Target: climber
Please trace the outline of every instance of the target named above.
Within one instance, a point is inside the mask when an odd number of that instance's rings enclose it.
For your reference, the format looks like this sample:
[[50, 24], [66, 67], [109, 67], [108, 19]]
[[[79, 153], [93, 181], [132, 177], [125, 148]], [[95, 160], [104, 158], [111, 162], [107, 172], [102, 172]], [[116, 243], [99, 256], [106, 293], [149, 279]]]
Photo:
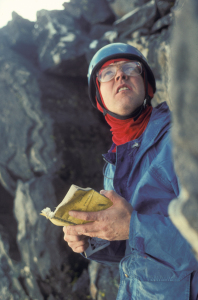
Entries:
[[105, 119], [111, 128], [112, 136], [112, 145], [108, 153], [103, 155], [106, 164], [104, 174], [104, 189], [100, 193], [112, 200], [113, 206], [101, 212], [79, 212], [73, 211], [69, 213], [74, 217], [92, 222], [82, 225], [63, 227], [64, 238], [73, 251], [82, 254], [88, 248], [88, 237], [97, 237], [111, 242], [109, 246], [93, 254], [88, 258], [109, 265], [115, 263], [120, 263], [120, 285], [117, 300], [141, 299], [196, 300], [198, 296], [198, 264], [191, 250], [190, 246], [172, 223], [167, 212], [168, 205], [171, 200], [178, 197], [180, 190], [179, 183], [172, 160], [172, 148], [170, 135], [171, 117], [168, 105], [164, 102], [153, 108], [151, 102], [156, 90], [155, 77], [144, 56], [135, 48], [129, 45], [120, 43], [113, 43], [102, 48], [94, 56], [90, 63], [88, 74], [88, 84], [90, 100], [94, 106], [104, 114]]

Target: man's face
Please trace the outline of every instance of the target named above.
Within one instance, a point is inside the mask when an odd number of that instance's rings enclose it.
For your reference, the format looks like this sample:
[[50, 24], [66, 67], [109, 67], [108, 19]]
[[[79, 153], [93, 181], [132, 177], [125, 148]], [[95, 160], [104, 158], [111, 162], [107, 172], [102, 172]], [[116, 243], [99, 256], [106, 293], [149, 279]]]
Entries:
[[[124, 116], [131, 114], [133, 111], [143, 103], [145, 96], [145, 92], [143, 79], [141, 75], [135, 76], [129, 76], [124, 73], [121, 69], [117, 69], [117, 73], [113, 79], [107, 82], [100, 82], [100, 90], [105, 104], [108, 110], [119, 115]], [[117, 65], [124, 63], [119, 61], [120, 62], [114, 64]], [[120, 89], [124, 87], [126, 89]]]

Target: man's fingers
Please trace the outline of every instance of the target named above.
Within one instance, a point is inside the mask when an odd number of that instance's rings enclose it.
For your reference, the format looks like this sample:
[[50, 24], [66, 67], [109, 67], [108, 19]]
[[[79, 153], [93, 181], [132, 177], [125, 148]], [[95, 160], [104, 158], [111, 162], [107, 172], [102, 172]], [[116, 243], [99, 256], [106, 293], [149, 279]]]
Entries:
[[80, 236], [81, 234], [82, 229], [84, 225], [75, 225], [73, 226], [67, 226], [63, 227], [63, 231], [66, 236], [68, 235], [73, 236]]
[[68, 226], [67, 230], [67, 234], [70, 235], [88, 235], [89, 237], [89, 233], [92, 232], [97, 232], [101, 230], [101, 224], [98, 223], [100, 222], [96, 222], [92, 223], [84, 224], [82, 225]]
[[81, 246], [74, 249], [71, 249], [76, 253], [81, 253], [87, 250], [87, 249], [89, 245], [88, 243], [85, 245]]
[[81, 241], [87, 239], [87, 236], [83, 235], [69, 235], [65, 234], [64, 236], [64, 240], [67, 242], [76, 242]]
[[70, 211], [69, 214], [71, 216], [82, 220], [89, 221], [98, 221], [100, 217], [101, 213], [99, 212], [84, 212], [74, 211]]
[[89, 244], [87, 241], [88, 240], [82, 240], [84, 241], [74, 242], [69, 242], [68, 244], [70, 248], [72, 248], [73, 251], [77, 253], [80, 253], [84, 251], [88, 248]]
[[86, 245], [88, 242], [85, 240], [81, 240], [83, 241], [73, 242], [68, 242], [69, 248], [70, 246], [73, 250], [74, 249], [78, 247]]

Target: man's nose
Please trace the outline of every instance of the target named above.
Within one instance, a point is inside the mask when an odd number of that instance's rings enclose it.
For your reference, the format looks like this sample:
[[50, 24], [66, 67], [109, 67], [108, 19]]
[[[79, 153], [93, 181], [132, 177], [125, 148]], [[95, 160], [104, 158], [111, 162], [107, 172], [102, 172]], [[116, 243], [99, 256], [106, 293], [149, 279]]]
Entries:
[[127, 79], [128, 77], [122, 70], [118, 69], [116, 74], [115, 79], [117, 81], [121, 79]]

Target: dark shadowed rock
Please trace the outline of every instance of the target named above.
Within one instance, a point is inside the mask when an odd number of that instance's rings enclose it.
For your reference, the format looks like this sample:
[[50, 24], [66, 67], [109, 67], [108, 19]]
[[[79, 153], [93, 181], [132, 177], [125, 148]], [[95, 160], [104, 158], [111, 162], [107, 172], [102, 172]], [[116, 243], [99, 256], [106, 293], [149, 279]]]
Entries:
[[119, 280], [120, 278], [118, 265], [110, 266], [105, 266], [93, 261], [89, 264], [90, 287], [90, 293], [92, 297], [93, 300], [102, 300], [100, 299], [109, 300], [115, 300], [118, 291], [119, 285]]
[[155, 33], [157, 31], [167, 27], [171, 25], [173, 18], [172, 13], [169, 13], [169, 14], [163, 17], [156, 22], [153, 26], [151, 30], [151, 33]]
[[157, 7], [159, 12], [162, 17], [169, 13], [172, 7], [174, 6], [175, 0], [156, 0]]
[[85, 270], [84, 268], [83, 272], [76, 282], [73, 284], [72, 291], [76, 293], [77, 295], [78, 293], [79, 299], [82, 299], [84, 295], [84, 297], [85, 297], [89, 295], [89, 283], [90, 279], [89, 278], [89, 274], [86, 268]]
[[97, 24], [93, 26], [92, 25], [91, 30], [89, 34], [89, 37], [92, 39], [100, 39], [104, 34], [104, 33], [112, 30], [112, 26], [109, 25]]
[[124, 32], [121, 36], [122, 38], [127, 35], [132, 33], [142, 27], [144, 27], [148, 28], [152, 26], [156, 15], [156, 5], [154, 0], [152, 0], [146, 4], [139, 7], [128, 13], [121, 18], [114, 22], [114, 25], [119, 32]]
[[9, 256], [12, 259], [16, 262], [20, 261], [21, 257], [20, 258], [20, 253], [16, 242], [17, 228], [17, 223], [13, 213], [14, 199], [2, 186], [0, 183], [0, 231], [1, 239], [4, 245], [6, 252]]
[[115, 16], [108, 4], [108, 1], [104, 0], [96, 1], [98, 0], [72, 0], [68, 3], [66, 2], [62, 5], [64, 6], [66, 11], [68, 12], [76, 18], [78, 18], [81, 16], [86, 20], [92, 25], [99, 23], [110, 24], [115, 20]]
[[34, 41], [32, 31], [33, 31], [35, 22], [32, 22], [19, 16], [16, 12], [12, 12], [12, 21], [9, 21], [7, 25], [1, 31], [11, 47], [16, 51], [22, 55], [34, 61], [35, 63], [37, 60], [37, 54], [36, 45]]

